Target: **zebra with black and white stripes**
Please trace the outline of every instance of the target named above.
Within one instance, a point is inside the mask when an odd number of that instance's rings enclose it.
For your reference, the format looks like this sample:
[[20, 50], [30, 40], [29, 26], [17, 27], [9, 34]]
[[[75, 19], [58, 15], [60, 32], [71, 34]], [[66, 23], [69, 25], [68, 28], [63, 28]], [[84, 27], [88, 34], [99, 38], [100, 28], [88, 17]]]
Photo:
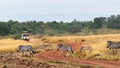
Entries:
[[57, 47], [57, 52], [60, 48], [63, 52], [62, 56], [63, 55], [65, 58], [65, 51], [68, 51], [70, 53], [70, 57], [71, 57], [73, 53], [72, 47], [73, 46], [69, 45], [58, 44]]
[[29, 52], [30, 53], [30, 57], [33, 57], [34, 51], [32, 46], [30, 45], [19, 45], [17, 49], [15, 50], [18, 52], [22, 52], [22, 57], [24, 54], [24, 52]]
[[87, 45], [85, 46], [81, 46], [80, 49], [80, 53], [82, 50], [86, 51], [84, 50], [89, 50], [90, 52], [91, 53], [93, 49], [91, 46]]
[[115, 49], [120, 49], [120, 41], [118, 42], [111, 41], [107, 41], [107, 48], [112, 49], [113, 53], [114, 56], [115, 53]]

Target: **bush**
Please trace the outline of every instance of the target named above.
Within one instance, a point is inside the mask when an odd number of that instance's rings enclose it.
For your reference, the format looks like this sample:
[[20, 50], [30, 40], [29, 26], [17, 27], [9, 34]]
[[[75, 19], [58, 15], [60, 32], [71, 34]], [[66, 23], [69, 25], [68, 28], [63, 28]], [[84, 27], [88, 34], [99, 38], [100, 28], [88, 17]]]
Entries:
[[73, 55], [73, 57], [78, 58], [84, 58], [86, 56], [86, 52], [84, 51], [78, 51], [80, 50], [76, 51]]
[[16, 34], [11, 37], [14, 39], [21, 39], [21, 35], [20, 34]]

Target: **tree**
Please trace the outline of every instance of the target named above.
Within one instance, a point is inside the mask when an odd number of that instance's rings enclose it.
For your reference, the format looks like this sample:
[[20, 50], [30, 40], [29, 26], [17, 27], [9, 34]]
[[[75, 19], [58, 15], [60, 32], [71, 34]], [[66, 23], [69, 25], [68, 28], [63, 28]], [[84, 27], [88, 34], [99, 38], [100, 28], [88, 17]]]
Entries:
[[104, 17], [98, 17], [100, 18], [96, 17], [94, 20], [94, 24], [93, 27], [99, 29], [97, 28], [101, 28], [103, 23], [104, 23], [104, 22], [106, 18]]
[[120, 15], [114, 16], [116, 15], [111, 15], [111, 17], [108, 17], [107, 26], [109, 28], [113, 28], [120, 29], [120, 25], [119, 27], [120, 23]]
[[0, 35], [3, 36], [8, 35], [10, 30], [9, 29], [7, 25], [3, 22], [0, 22]]

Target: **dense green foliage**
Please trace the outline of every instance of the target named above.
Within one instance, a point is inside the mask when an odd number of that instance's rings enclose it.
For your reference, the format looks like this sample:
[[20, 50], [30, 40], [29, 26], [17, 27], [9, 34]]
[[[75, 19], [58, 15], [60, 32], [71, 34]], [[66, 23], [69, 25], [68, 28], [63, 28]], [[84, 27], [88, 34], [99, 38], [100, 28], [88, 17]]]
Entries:
[[33, 21], [21, 22], [10, 20], [7, 22], [0, 22], [0, 36], [12, 35], [19, 34], [23, 31], [28, 31], [32, 34], [41, 34], [48, 35], [52, 36], [50, 35], [65, 34], [73, 34], [82, 33], [80, 32], [86, 33], [93, 32], [95, 35], [96, 30], [104, 28], [107, 29], [118, 29], [119, 31], [120, 27], [120, 15], [112, 15], [109, 17], [97, 17], [93, 19], [95, 20], [91, 21], [79, 21], [75, 20], [71, 22], [62, 22], [64, 21], [59, 22], [55, 21], [49, 22], [37, 21]]

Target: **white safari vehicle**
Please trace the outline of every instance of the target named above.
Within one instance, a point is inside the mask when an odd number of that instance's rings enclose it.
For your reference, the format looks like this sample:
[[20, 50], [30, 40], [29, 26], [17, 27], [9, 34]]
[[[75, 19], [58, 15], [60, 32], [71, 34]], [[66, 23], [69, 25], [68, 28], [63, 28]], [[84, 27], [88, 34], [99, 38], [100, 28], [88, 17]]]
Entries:
[[21, 39], [27, 41], [31, 40], [30, 39], [30, 35], [28, 31], [23, 31], [21, 35]]

